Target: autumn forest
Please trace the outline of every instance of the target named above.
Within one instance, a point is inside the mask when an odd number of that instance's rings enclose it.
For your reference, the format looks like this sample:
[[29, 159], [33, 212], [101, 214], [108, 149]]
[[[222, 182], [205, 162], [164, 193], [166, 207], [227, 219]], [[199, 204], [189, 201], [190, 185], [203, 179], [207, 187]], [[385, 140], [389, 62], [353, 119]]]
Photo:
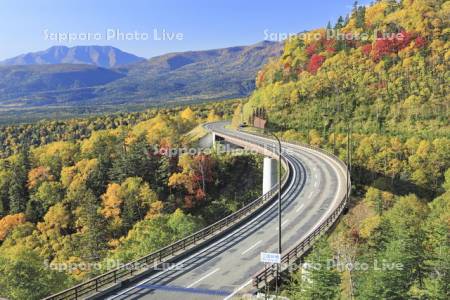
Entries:
[[[364, 262], [370, 267], [366, 270], [339, 267], [311, 269], [306, 279], [300, 270], [291, 273], [282, 283], [282, 295], [293, 299], [450, 299], [450, 127], [449, 68], [450, 52], [449, 29], [450, 2], [445, 0], [378, 0], [367, 6], [355, 4], [350, 14], [313, 31], [286, 39], [282, 56], [270, 60], [256, 75], [256, 88], [249, 97], [187, 106], [155, 108], [139, 112], [110, 114], [69, 120], [46, 120], [26, 124], [4, 125], [0, 128], [0, 296], [12, 299], [39, 299], [106, 271], [111, 262], [125, 263], [145, 255], [189, 234], [233, 212], [260, 195], [262, 187], [262, 157], [254, 154], [212, 153], [168, 155], [166, 150], [185, 147], [198, 147], [200, 138], [205, 134], [202, 123], [229, 119], [236, 128], [258, 108], [267, 110], [269, 128], [287, 141], [304, 142], [333, 152], [350, 166], [352, 182], [350, 206], [330, 233], [321, 239], [304, 259], [307, 263], [325, 266], [332, 259], [353, 266]], [[368, 40], [328, 38], [329, 32], [367, 34]], [[402, 270], [381, 271], [374, 266], [374, 261], [402, 265]], [[51, 268], [51, 264], [73, 266], [62, 271]], [[377, 36], [382, 32], [396, 33], [388, 38]]]

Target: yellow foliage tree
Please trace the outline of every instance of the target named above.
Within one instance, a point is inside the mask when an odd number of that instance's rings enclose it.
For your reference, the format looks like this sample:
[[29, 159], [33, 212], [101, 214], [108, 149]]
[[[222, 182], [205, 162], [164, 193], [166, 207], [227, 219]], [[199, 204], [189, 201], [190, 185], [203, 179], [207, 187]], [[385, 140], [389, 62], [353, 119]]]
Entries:
[[49, 167], [51, 170], [53, 175], [58, 175], [61, 169], [61, 167], [73, 165], [79, 152], [79, 147], [77, 144], [69, 142], [55, 142], [32, 150], [32, 159], [35, 165], [40, 166]]
[[31, 190], [35, 188], [43, 182], [46, 181], [52, 181], [54, 180], [54, 176], [50, 173], [50, 168], [41, 166], [38, 167], [33, 169], [28, 173], [28, 186]]
[[320, 147], [322, 143], [323, 142], [321, 137], [317, 130], [313, 130], [315, 129], [311, 130], [310, 129], [309, 136], [309, 143], [314, 146]]
[[49, 209], [44, 218], [44, 222], [38, 223], [37, 227], [40, 231], [48, 236], [52, 236], [55, 238], [60, 236], [64, 230], [68, 229], [70, 225], [71, 217], [65, 206], [61, 203], [57, 203]]
[[63, 168], [61, 175], [61, 182], [64, 187], [68, 188], [72, 185], [77, 186], [81, 184], [85, 184], [91, 177], [98, 167], [98, 160], [94, 159], [88, 160], [85, 159], [78, 162], [75, 166], [67, 167]]
[[214, 109], [209, 112], [207, 117], [206, 122], [214, 122], [219, 121], [221, 120], [220, 116], [216, 114], [215, 110]]
[[242, 116], [242, 104], [239, 104], [236, 108], [233, 115], [231, 125], [235, 128], [239, 128], [237, 127], [241, 124]]
[[105, 194], [101, 196], [102, 202], [102, 207], [101, 213], [107, 218], [112, 220], [113, 226], [120, 226], [121, 222], [120, 213], [120, 208], [123, 202], [120, 196], [120, 185], [115, 183], [111, 183], [113, 184], [109, 184], [107, 190]]
[[195, 114], [189, 106], [180, 113], [180, 116], [182, 120], [192, 122], [190, 121], [195, 121]]
[[0, 241], [3, 241], [11, 230], [15, 228], [17, 226], [26, 222], [25, 216], [22, 212], [18, 214], [10, 215], [5, 216], [4, 218], [0, 219]]
[[361, 237], [366, 239], [370, 237], [373, 231], [377, 229], [381, 221], [381, 216], [377, 215], [375, 215], [367, 218], [363, 220], [360, 226], [360, 228], [359, 233]]

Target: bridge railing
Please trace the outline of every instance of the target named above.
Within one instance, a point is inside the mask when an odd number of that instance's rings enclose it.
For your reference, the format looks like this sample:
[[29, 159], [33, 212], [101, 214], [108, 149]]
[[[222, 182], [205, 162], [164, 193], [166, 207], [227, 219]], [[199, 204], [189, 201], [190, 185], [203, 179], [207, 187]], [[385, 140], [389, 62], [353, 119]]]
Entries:
[[[94, 294], [112, 286], [126, 279], [129, 279], [143, 271], [151, 269], [173, 258], [186, 252], [196, 246], [203, 244], [212, 239], [218, 236], [226, 230], [231, 228], [245, 219], [249, 216], [258, 211], [274, 198], [278, 190], [278, 185], [275, 185], [269, 192], [254, 200], [237, 211], [210, 225], [188, 236], [150, 254], [110, 271], [46, 298], [44, 300], [65, 300], [80, 299]], [[289, 177], [290, 172], [288, 164], [284, 159], [282, 162], [286, 171], [283, 175], [281, 185], [284, 187]]]
[[[349, 171], [346, 164], [335, 155], [323, 149], [306, 144], [288, 141], [283, 141], [284, 143], [288, 143], [318, 151], [326, 155], [331, 158], [341, 166], [346, 176], [347, 184], [346, 182], [347, 193], [343, 196], [338, 205], [328, 217], [313, 231], [309, 234], [296, 245], [288, 250], [283, 256], [282, 254], [280, 270], [281, 272], [287, 269], [307, 252], [313, 246], [314, 242], [334, 224], [346, 207], [351, 189], [351, 184]], [[253, 278], [253, 286], [258, 289], [259, 289], [266, 285], [276, 278], [278, 273], [277, 266], [274, 264], [261, 270]]]

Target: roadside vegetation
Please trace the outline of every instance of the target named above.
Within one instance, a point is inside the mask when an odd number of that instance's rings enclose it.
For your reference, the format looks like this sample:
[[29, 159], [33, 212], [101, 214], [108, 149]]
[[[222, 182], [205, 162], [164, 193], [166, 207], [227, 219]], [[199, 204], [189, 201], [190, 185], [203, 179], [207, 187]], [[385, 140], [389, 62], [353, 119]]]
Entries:
[[259, 195], [261, 190], [261, 158], [251, 154], [235, 155], [231, 153], [204, 153], [200, 151], [188, 155], [179, 149], [197, 149], [197, 141], [204, 133], [197, 125], [226, 118], [228, 107], [234, 103], [224, 103], [148, 112], [83, 120], [51, 121], [35, 124], [5, 127], [3, 148], [4, 159], [0, 159], [0, 274], [0, 295], [12, 299], [38, 299], [71, 286], [118, 265], [146, 255], [199, 229], [236, 210]]
[[[344, 216], [329, 237], [317, 245], [305, 261], [309, 264], [323, 266], [318, 270], [306, 268], [293, 275], [291, 282], [285, 285], [285, 294], [294, 299], [448, 299], [450, 295], [449, 283], [450, 181], [449, 65], [448, 16], [450, 12], [450, 2], [438, 0], [410, 0], [396, 1], [380, 0], [369, 6], [355, 6], [350, 16], [311, 33], [321, 38], [294, 37], [286, 41], [283, 56], [266, 65], [257, 76], [257, 89], [243, 107], [245, 120], [257, 108], [266, 108], [272, 128], [287, 140], [300, 141], [333, 151], [344, 161], [350, 156], [353, 188], [350, 211]], [[325, 36], [327, 29], [356, 35], [367, 32], [369, 40], [341, 40]], [[376, 38], [383, 33], [395, 33], [393, 38]], [[357, 269], [359, 265], [369, 266], [366, 270]], [[391, 267], [396, 264], [402, 266], [401, 270]], [[234, 119], [239, 119], [239, 107]]]

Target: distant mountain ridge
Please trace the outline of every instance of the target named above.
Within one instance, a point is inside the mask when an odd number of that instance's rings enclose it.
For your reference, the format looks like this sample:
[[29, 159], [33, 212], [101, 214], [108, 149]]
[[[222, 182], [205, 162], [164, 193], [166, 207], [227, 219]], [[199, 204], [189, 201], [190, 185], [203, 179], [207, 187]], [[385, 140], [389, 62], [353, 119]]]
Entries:
[[[284, 45], [266, 41], [252, 45], [200, 51], [192, 51], [166, 54], [146, 60], [111, 68], [105, 68], [84, 64], [60, 64], [6, 65], [0, 66], [0, 110], [49, 106], [56, 107], [63, 105], [67, 107], [83, 105], [94, 108], [105, 105], [163, 104], [169, 102], [196, 101], [213, 100], [240, 97], [249, 95], [255, 87], [255, 80], [258, 70], [272, 58], [280, 56]], [[55, 57], [68, 57], [64, 51], [60, 56]], [[53, 54], [60, 50], [54, 49]]]
[[65, 64], [87, 64], [107, 68], [117, 67], [134, 63], [145, 60], [146, 59], [121, 51], [121, 50], [111, 46], [76, 46], [72, 47], [60, 46], [54, 46], [43, 51], [27, 53], [0, 62], [0, 65], [42, 65]]

